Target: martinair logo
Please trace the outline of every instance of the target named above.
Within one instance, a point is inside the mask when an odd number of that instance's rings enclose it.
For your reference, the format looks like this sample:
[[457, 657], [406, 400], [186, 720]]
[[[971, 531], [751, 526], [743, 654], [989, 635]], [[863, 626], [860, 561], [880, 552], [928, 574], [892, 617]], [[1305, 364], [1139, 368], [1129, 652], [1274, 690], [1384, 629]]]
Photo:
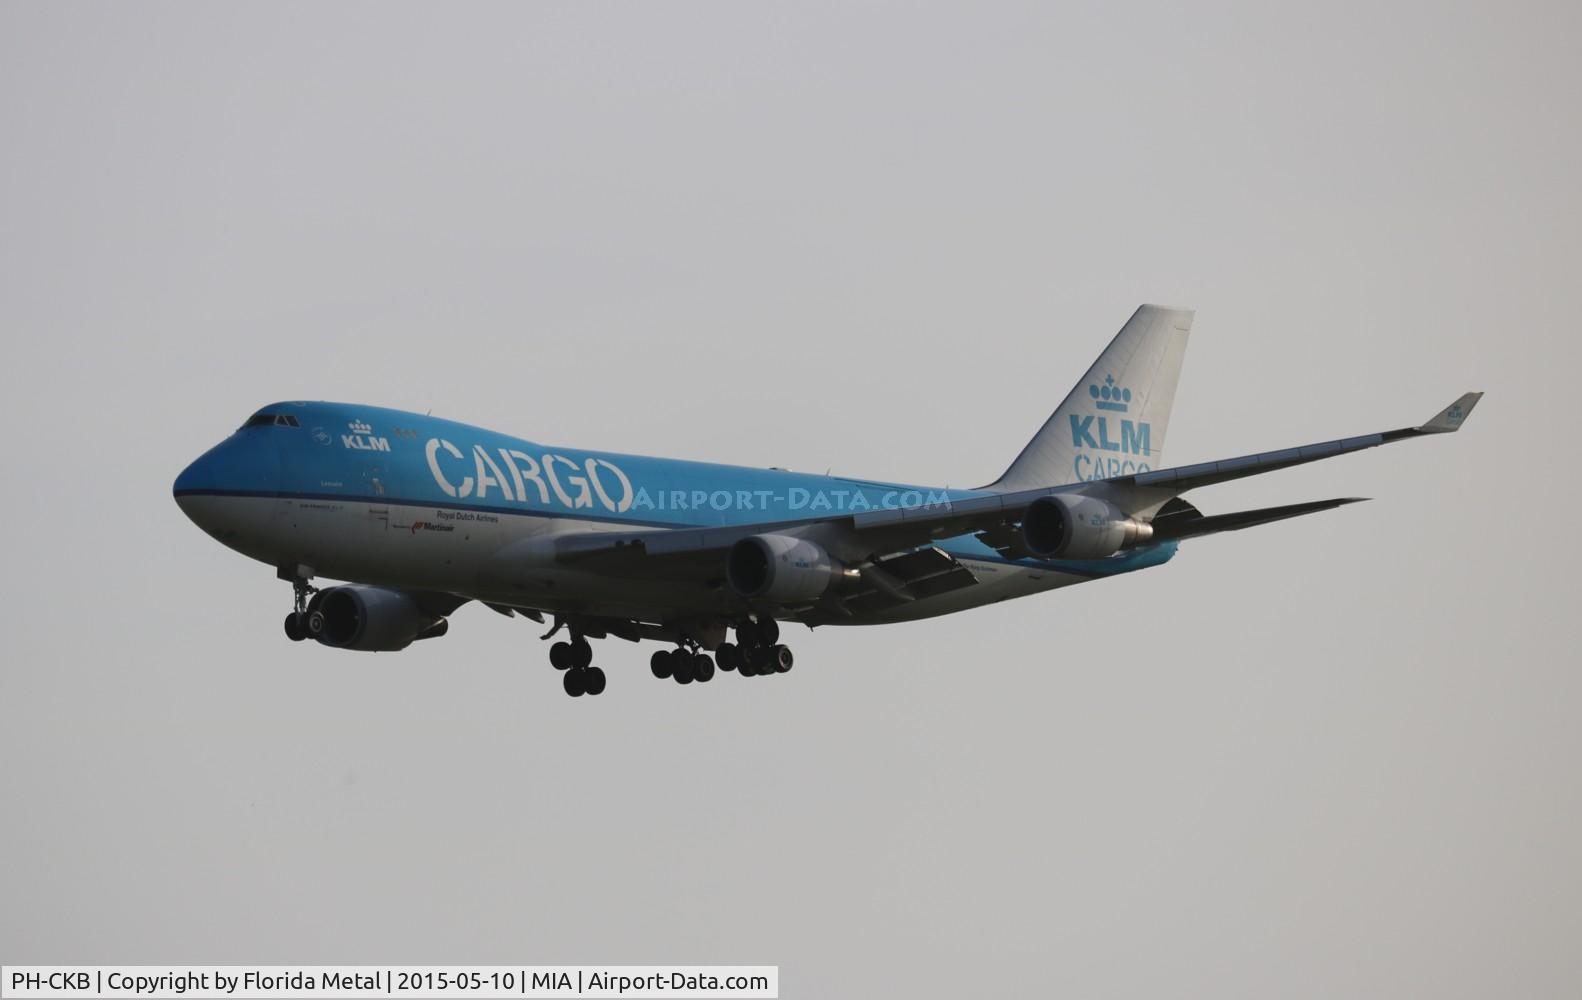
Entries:
[[372, 435], [372, 426], [359, 419], [355, 419], [348, 424], [351, 433], [341, 435], [343, 446], [349, 449], [358, 450], [390, 452], [390, 446], [386, 438]]
[[455, 530], [453, 525], [438, 524], [433, 522], [421, 520], [416, 520], [409, 527], [411, 534], [416, 535], [419, 531], [438, 532], [452, 532]]
[[1151, 428], [1149, 423], [1128, 418], [1111, 417], [1107, 414], [1128, 414], [1133, 398], [1132, 390], [1117, 383], [1113, 374], [1107, 374], [1102, 384], [1090, 384], [1089, 391], [1094, 407], [1102, 413], [1086, 415], [1069, 414], [1073, 445], [1078, 450], [1074, 459], [1074, 470], [1079, 480], [1090, 481], [1149, 471], [1151, 455]]

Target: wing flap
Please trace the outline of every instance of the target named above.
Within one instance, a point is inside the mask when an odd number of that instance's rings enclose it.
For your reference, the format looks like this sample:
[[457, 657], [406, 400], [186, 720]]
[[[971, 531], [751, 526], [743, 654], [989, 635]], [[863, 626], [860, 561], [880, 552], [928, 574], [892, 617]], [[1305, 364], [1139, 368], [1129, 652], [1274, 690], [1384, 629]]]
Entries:
[[1238, 530], [1323, 511], [1362, 501], [1367, 498], [1338, 498], [1215, 515], [1205, 515], [1188, 505], [1184, 511], [1155, 518], [1153, 522], [1155, 540], [1160, 541], [1187, 539], [1225, 531]]
[[834, 599], [833, 606], [819, 609], [843, 615], [870, 612], [946, 593], [977, 584], [977, 577], [953, 557], [933, 545], [875, 560], [860, 568], [860, 585]]

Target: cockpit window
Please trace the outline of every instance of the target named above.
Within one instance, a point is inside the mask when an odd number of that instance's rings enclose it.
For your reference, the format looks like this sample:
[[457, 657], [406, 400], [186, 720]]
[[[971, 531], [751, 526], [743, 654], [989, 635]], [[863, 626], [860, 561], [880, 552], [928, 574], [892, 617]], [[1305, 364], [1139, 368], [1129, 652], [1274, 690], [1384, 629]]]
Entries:
[[261, 412], [252, 416], [242, 425], [244, 429], [259, 426], [277, 426], [300, 427], [300, 423], [295, 416], [288, 414], [276, 414]]

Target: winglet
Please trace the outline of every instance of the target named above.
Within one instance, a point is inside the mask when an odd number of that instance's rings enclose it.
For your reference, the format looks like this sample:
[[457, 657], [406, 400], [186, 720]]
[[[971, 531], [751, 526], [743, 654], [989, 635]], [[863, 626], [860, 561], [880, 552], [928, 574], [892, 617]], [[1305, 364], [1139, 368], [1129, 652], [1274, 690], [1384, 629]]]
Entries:
[[1425, 424], [1414, 429], [1420, 433], [1447, 433], [1457, 431], [1464, 422], [1482, 396], [1483, 392], [1471, 392], [1465, 394]]

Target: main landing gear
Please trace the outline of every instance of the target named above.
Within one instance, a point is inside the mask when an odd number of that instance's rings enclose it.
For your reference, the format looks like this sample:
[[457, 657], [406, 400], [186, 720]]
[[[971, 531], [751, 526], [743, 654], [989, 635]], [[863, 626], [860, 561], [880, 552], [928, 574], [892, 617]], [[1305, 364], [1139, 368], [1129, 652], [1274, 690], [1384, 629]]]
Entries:
[[778, 643], [779, 633], [778, 623], [766, 617], [760, 622], [745, 621], [736, 627], [737, 643], [720, 643], [712, 657], [688, 645], [673, 650], [659, 650], [652, 655], [650, 663], [652, 673], [658, 679], [672, 679], [683, 685], [696, 682], [704, 683], [713, 678], [716, 669], [737, 672], [744, 677], [763, 676], [787, 672], [792, 669], [794, 658], [789, 647]]
[[659, 650], [652, 655], [650, 663], [652, 673], [659, 679], [673, 679], [679, 684], [706, 683], [715, 677], [715, 662], [708, 654], [688, 646], [683, 646], [673, 650]]
[[597, 696], [605, 691], [607, 679], [603, 669], [591, 665], [592, 657], [592, 647], [585, 637], [574, 633], [571, 641], [558, 641], [550, 647], [550, 660], [553, 667], [563, 672], [563, 686], [567, 696], [578, 697], [584, 695]]
[[[681, 685], [711, 682], [718, 670], [739, 672], [743, 677], [764, 676], [790, 671], [794, 662], [791, 650], [779, 642], [778, 623], [767, 617], [759, 621], [745, 620], [735, 626], [736, 643], [720, 642], [712, 656], [702, 648], [696, 639], [684, 636], [675, 649], [662, 649], [653, 653], [650, 660], [651, 671], [656, 678], [672, 680]], [[542, 638], [549, 639], [565, 628], [571, 633], [569, 639], [552, 643], [549, 652], [550, 663], [562, 673], [564, 690], [570, 697], [597, 696], [605, 690], [607, 682], [605, 671], [592, 665], [593, 653], [591, 644], [572, 621], [558, 619], [554, 627]]]
[[737, 644], [724, 643], [717, 649], [716, 654], [722, 669], [735, 669], [743, 676], [763, 676], [788, 672], [794, 666], [794, 657], [789, 647], [779, 643], [779, 625], [773, 618], [765, 618], [759, 621], [744, 621], [736, 627]]

